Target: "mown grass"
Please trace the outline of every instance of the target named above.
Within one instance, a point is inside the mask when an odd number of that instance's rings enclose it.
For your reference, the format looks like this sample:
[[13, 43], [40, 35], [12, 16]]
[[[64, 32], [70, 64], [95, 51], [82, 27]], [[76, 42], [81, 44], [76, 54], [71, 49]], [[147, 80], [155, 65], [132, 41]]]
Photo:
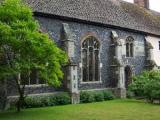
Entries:
[[160, 120], [160, 106], [158, 105], [154, 105], [146, 103], [142, 101], [136, 100], [115, 100], [111, 101], [108, 101], [96, 103], [87, 104], [69, 105], [64, 106], [48, 107], [44, 108], [26, 109], [21, 111], [23, 112], [18, 113], [14, 111], [9, 111], [1, 113], [0, 114], [0, 120]]

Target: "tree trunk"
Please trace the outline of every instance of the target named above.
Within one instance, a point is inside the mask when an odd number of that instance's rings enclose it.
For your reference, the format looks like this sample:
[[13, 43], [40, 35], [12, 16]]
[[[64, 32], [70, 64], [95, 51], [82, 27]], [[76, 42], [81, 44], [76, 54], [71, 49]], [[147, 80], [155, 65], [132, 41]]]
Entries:
[[17, 107], [17, 111], [20, 112], [21, 108], [25, 107], [24, 106], [24, 96], [25, 84], [21, 85], [21, 78], [19, 73], [16, 80], [16, 82], [17, 86], [19, 95], [19, 98], [17, 102], [17, 106], [15, 107]]
[[22, 110], [20, 109], [24, 107], [24, 96], [21, 92], [18, 100], [17, 103], [17, 111], [20, 112]]
[[7, 91], [6, 84], [6, 80], [0, 80], [0, 112], [2, 109], [2, 111], [6, 109], [7, 101]]

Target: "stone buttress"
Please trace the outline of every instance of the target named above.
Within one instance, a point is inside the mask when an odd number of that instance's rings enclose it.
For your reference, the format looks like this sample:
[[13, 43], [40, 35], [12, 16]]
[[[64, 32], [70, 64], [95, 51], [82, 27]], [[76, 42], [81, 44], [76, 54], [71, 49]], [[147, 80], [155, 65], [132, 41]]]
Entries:
[[114, 66], [113, 73], [114, 74], [116, 81], [117, 81], [115, 87], [114, 85], [115, 89], [115, 93], [117, 97], [124, 98], [126, 97], [125, 79], [124, 78], [124, 66], [122, 60], [122, 54], [123, 50], [122, 43], [123, 45], [123, 40], [118, 38], [118, 33], [117, 35], [116, 31], [112, 31], [112, 37], [111, 35], [112, 41], [112, 43], [114, 47], [114, 56], [111, 57], [113, 57], [113, 61], [111, 65], [112, 69]]
[[66, 23], [62, 23], [61, 35], [61, 39], [63, 43], [63, 45], [62, 45], [67, 54], [69, 62], [65, 69], [65, 88], [70, 92], [72, 104], [80, 103], [79, 102], [79, 96], [78, 83], [77, 68], [77, 64], [75, 58], [75, 36], [71, 30], [68, 24]]

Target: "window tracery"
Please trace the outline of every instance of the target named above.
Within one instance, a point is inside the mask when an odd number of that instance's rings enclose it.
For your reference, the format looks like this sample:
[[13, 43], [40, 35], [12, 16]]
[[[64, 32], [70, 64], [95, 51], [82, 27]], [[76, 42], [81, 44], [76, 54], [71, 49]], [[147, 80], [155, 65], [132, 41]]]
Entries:
[[127, 37], [126, 42], [126, 57], [133, 57], [134, 45], [134, 41], [133, 37]]
[[99, 49], [100, 45], [98, 41], [95, 37], [91, 36], [87, 38], [83, 41], [82, 46], [82, 81], [84, 82], [99, 81]]

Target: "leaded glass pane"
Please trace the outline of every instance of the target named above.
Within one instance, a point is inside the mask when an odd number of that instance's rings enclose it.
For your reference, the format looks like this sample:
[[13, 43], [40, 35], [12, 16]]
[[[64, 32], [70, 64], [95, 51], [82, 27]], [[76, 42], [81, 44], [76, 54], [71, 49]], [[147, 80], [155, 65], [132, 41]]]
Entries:
[[93, 81], [93, 48], [91, 47], [89, 47], [89, 81]]
[[131, 43], [130, 46], [130, 57], [133, 57], [133, 43]]
[[82, 73], [83, 79], [81, 79], [85, 82], [90, 81], [98, 81], [99, 79], [99, 49], [98, 51], [99, 47], [99, 43], [94, 37], [90, 37], [86, 39], [82, 44]]
[[129, 51], [130, 53], [129, 48], [129, 43], [126, 43], [126, 56], [129, 57]]
[[94, 43], [92, 36], [89, 40], [89, 46], [93, 46], [94, 45], [93, 41]]
[[85, 49], [83, 49], [82, 54], [82, 62], [83, 66], [82, 64], [83, 74], [83, 81], [87, 81], [88, 80], [88, 76], [87, 63], [87, 50]]
[[133, 57], [133, 52], [134, 48], [132, 47], [134, 46], [133, 43], [134, 41], [133, 36], [132, 38], [131, 36], [127, 38], [126, 41], [126, 57]]
[[85, 40], [82, 45], [83, 48], [87, 48], [88, 46], [88, 42], [89, 41]]
[[98, 58], [99, 54], [99, 50], [95, 50], [95, 81], [99, 81], [99, 56]]

